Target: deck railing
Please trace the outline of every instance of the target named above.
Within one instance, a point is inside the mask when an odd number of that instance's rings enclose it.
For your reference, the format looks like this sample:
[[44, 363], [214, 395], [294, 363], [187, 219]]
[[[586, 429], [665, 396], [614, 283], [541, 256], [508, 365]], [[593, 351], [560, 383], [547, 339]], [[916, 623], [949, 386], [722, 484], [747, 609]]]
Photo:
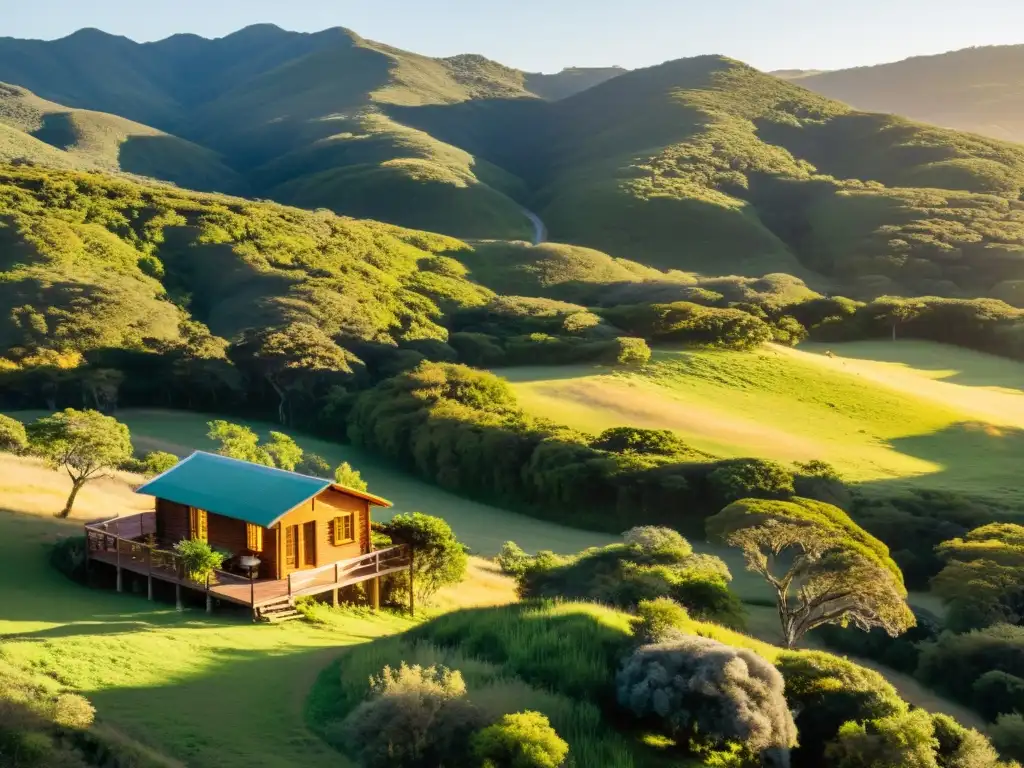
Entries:
[[[218, 587], [243, 586], [248, 588], [250, 605], [256, 608], [256, 580], [215, 569], [200, 583], [188, 577], [183, 558], [176, 553], [139, 539], [156, 535], [155, 513], [150, 512], [87, 523], [85, 529], [88, 556], [113, 554], [118, 569], [118, 587], [120, 591], [121, 565], [132, 570], [206, 592], [208, 598]], [[287, 597], [321, 592], [410, 568], [412, 564], [412, 549], [406, 545], [398, 545], [314, 569], [293, 572], [287, 576]]]
[[412, 554], [411, 548], [406, 545], [397, 545], [385, 549], [377, 550], [358, 557], [333, 563], [316, 569], [297, 571], [288, 575], [288, 595], [291, 596], [335, 585], [345, 585], [354, 584], [384, 574], [390, 573], [410, 567]]

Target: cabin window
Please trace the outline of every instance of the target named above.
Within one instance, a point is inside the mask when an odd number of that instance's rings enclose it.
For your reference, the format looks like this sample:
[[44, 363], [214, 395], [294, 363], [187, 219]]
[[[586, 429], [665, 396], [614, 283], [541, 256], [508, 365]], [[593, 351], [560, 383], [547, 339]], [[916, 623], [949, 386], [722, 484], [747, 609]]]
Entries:
[[247, 548], [251, 551], [258, 553], [263, 552], [263, 529], [261, 526], [247, 523]]
[[206, 511], [198, 508], [190, 508], [190, 537], [195, 540], [208, 541], [208, 517]]
[[349, 513], [338, 517], [334, 518], [333, 537], [333, 542], [335, 546], [340, 546], [355, 541], [355, 518], [354, 513]]

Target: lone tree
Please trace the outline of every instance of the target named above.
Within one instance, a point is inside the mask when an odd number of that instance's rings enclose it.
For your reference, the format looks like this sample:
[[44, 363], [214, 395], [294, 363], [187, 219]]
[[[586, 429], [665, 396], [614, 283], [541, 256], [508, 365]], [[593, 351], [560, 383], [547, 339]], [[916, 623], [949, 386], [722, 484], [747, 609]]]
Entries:
[[900, 570], [892, 560], [885, 545], [860, 528], [841, 509], [822, 502], [796, 498], [789, 501], [746, 499], [731, 504], [706, 522], [708, 537], [742, 549], [748, 570], [761, 575], [775, 589], [785, 645], [790, 649], [809, 631], [825, 624], [854, 625], [865, 631], [878, 626], [894, 637], [915, 625], [915, 617], [906, 602], [907, 594]]
[[70, 408], [38, 420], [26, 428], [32, 452], [44, 458], [51, 467], [58, 471], [64, 469], [72, 480], [72, 489], [64, 508], [57, 516], [66, 519], [71, 513], [76, 496], [87, 481], [101, 477], [132, 458], [133, 451], [127, 426], [94, 410], [79, 411]]

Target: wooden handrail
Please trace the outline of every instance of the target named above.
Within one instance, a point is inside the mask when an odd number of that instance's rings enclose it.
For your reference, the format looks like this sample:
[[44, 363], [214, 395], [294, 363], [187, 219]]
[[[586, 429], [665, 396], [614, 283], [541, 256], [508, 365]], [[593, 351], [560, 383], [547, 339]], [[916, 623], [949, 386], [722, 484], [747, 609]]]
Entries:
[[370, 565], [374, 566], [374, 573], [381, 571], [380, 565], [382, 560], [388, 560], [399, 555], [406, 554], [410, 548], [406, 545], [396, 545], [391, 547], [375, 551], [353, 558], [329, 564], [318, 568], [298, 571], [288, 574], [288, 595], [292, 595], [294, 588], [293, 575], [300, 588], [302, 584], [315, 581], [318, 576], [333, 569], [335, 577], [335, 583], [340, 583], [342, 574]]

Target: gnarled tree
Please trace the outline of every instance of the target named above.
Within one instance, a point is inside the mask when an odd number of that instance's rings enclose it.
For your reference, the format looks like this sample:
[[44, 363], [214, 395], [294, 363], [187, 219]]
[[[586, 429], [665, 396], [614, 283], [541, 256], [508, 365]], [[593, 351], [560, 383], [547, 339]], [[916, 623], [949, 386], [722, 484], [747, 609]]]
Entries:
[[797, 498], [789, 501], [746, 499], [733, 503], [709, 519], [706, 524], [709, 537], [742, 550], [748, 569], [762, 576], [775, 590], [784, 643], [791, 649], [806, 632], [825, 624], [854, 625], [866, 631], [878, 626], [894, 637], [915, 625], [915, 618], [906, 603], [907, 594], [899, 568], [892, 560], [885, 545], [860, 528], [841, 510], [825, 503]]
[[133, 451], [127, 426], [110, 417], [93, 410], [80, 411], [70, 408], [39, 420], [28, 426], [27, 431], [32, 452], [43, 457], [52, 468], [66, 471], [72, 482], [72, 489], [64, 507], [57, 516], [67, 518], [71, 513], [77, 494], [86, 483], [114, 470], [132, 457]]

